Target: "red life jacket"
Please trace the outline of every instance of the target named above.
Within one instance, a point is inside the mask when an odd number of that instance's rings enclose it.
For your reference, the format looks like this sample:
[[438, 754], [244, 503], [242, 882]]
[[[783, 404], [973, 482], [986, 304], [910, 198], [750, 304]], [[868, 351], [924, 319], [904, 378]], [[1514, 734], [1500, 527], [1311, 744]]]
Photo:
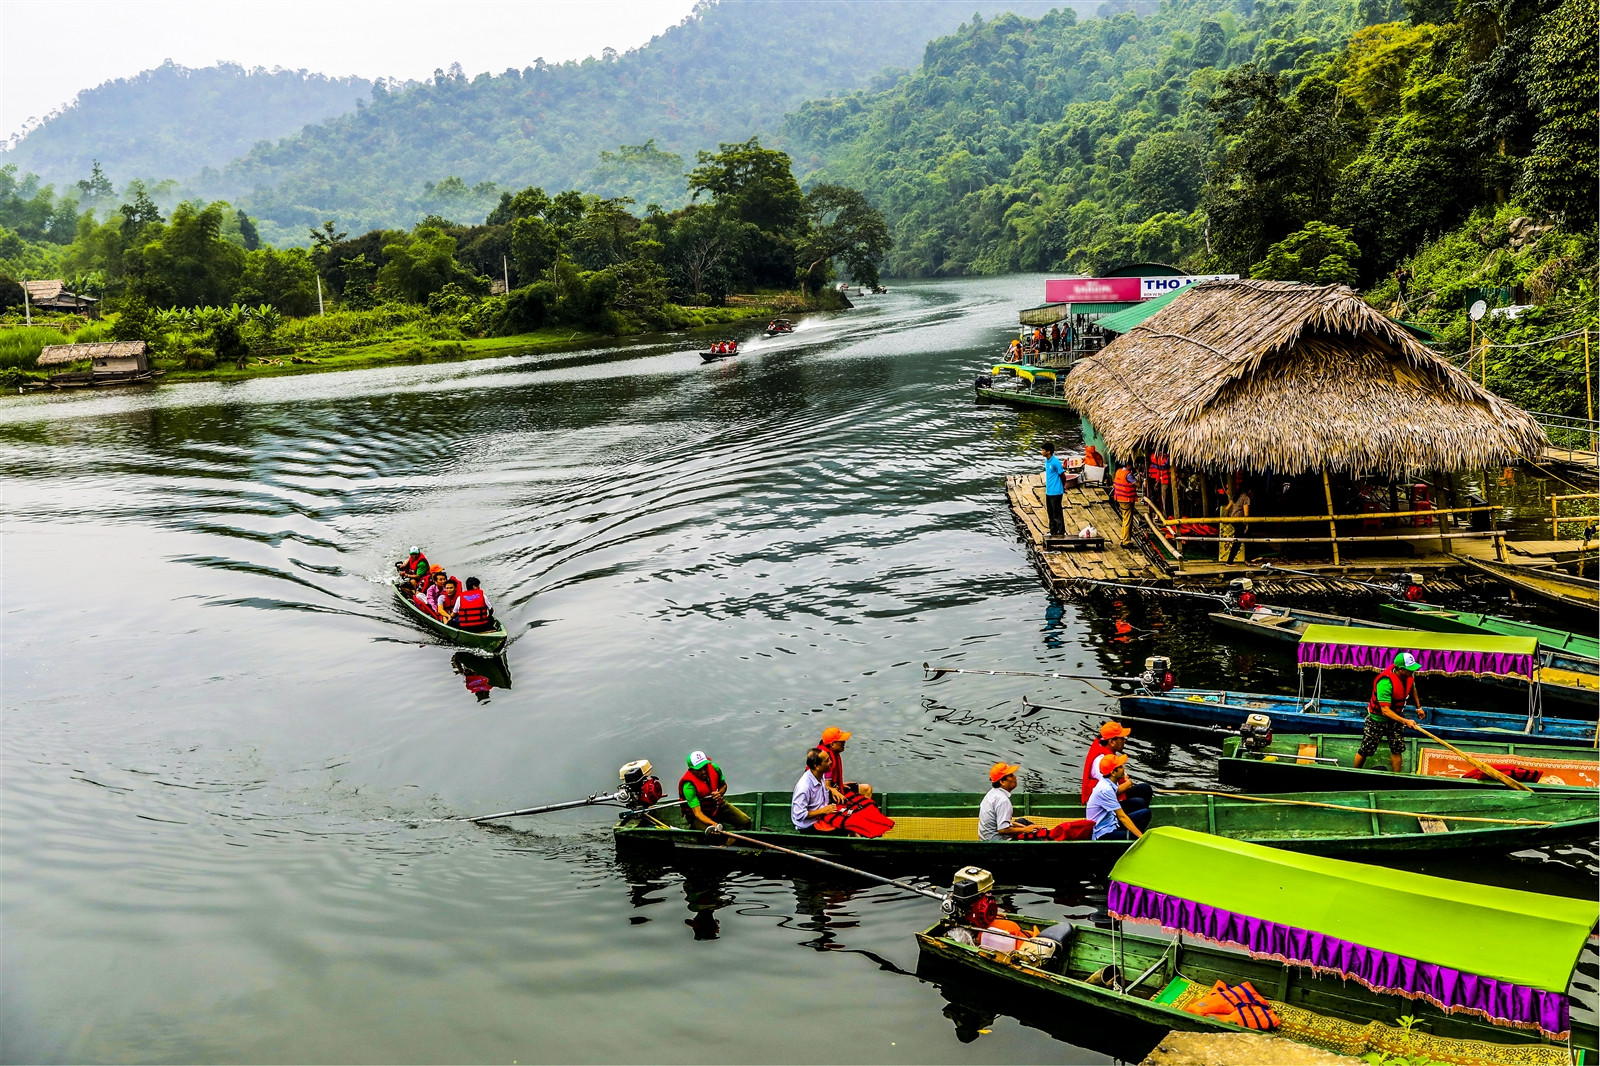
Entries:
[[1100, 739], [1096, 738], [1090, 747], [1083, 766], [1081, 789], [1081, 802], [1087, 804], [1093, 790], [1098, 781], [1094, 774], [1093, 770], [1101, 757], [1112, 753], [1109, 749], [1103, 746]]
[[[723, 781], [715, 764], [708, 762], [704, 768], [707, 777], [702, 778], [692, 769], [686, 770], [678, 785], [678, 794], [682, 797], [684, 784], [691, 784], [696, 796], [701, 802], [701, 808], [704, 813], [720, 809], [720, 801], [714, 798], [714, 793], [723, 787]], [[688, 806], [685, 802], [685, 817], [688, 818]]]
[[1170, 482], [1170, 473], [1169, 460], [1165, 454], [1155, 454], [1150, 457], [1149, 464], [1149, 469], [1152, 480], [1159, 485], [1164, 485]]
[[873, 801], [858, 794], [849, 794], [842, 803], [836, 805], [836, 811], [818, 817], [814, 825], [818, 831], [842, 831], [849, 835], [871, 838], [881, 837], [894, 827], [894, 821], [881, 813]]
[[830, 765], [823, 773], [822, 777], [824, 781], [831, 780], [835, 788], [843, 788], [845, 781], [842, 766], [842, 755], [833, 751], [829, 746], [819, 744], [814, 750], [824, 753], [830, 759]]
[[464, 679], [465, 688], [476, 694], [490, 691], [491, 686], [489, 679], [485, 676], [477, 674], [466, 674]]
[[1377, 694], [1378, 683], [1386, 677], [1390, 680], [1392, 688], [1391, 710], [1399, 711], [1411, 695], [1414, 683], [1413, 679], [1409, 674], [1402, 676], [1391, 667], [1382, 672], [1374, 679], [1371, 697], [1369, 698], [1368, 713], [1373, 716], [1381, 716]]
[[469, 589], [460, 593], [457, 599], [454, 620], [457, 626], [467, 629], [481, 628], [487, 626], [489, 619], [488, 605], [481, 589]]
[[1137, 492], [1132, 480], [1125, 469], [1115, 475], [1113, 483], [1113, 496], [1116, 501], [1130, 503], [1134, 502], [1137, 496]]
[[406, 573], [415, 578], [423, 577], [429, 573], [430, 565], [424, 553], [418, 553], [408, 556], [406, 563]]

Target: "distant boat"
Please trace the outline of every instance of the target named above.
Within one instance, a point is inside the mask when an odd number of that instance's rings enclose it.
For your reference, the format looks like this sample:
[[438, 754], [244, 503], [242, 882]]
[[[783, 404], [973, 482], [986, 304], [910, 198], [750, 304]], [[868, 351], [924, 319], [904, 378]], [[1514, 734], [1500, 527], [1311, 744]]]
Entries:
[[1520, 591], [1562, 606], [1595, 612], [1600, 609], [1600, 579], [1582, 577], [1557, 570], [1458, 556], [1461, 562]]
[[718, 352], [714, 350], [710, 350], [702, 351], [698, 353], [702, 360], [707, 363], [711, 362], [735, 357], [741, 353], [736, 349], [730, 351]]
[[412, 598], [396, 583], [394, 587], [397, 599], [405, 613], [430, 631], [456, 644], [493, 653], [500, 651], [507, 642], [508, 636], [503, 626], [497, 623], [494, 628], [487, 630], [468, 630], [448, 624], [418, 606]]

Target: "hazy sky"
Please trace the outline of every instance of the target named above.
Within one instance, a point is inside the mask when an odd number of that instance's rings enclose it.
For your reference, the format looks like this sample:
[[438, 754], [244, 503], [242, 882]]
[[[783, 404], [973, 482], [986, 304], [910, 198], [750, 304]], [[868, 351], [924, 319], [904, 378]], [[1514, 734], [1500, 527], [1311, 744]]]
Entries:
[[30, 118], [40, 118], [71, 100], [81, 90], [161, 64], [166, 58], [192, 68], [229, 60], [247, 66], [301, 68], [326, 74], [420, 78], [458, 61], [469, 74], [528, 66], [537, 56], [553, 62], [596, 55], [607, 45], [626, 52], [689, 15], [694, 0], [244, 0], [0, 0], [0, 139], [17, 133]]

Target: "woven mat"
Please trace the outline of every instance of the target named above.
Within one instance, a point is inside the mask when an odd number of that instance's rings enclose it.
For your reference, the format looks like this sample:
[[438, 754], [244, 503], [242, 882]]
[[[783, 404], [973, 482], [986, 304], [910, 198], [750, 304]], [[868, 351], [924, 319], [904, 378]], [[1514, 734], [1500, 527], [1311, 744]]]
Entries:
[[[882, 839], [909, 840], [978, 841], [978, 818], [954, 818], [893, 815], [895, 826]], [[1034, 816], [1027, 817], [1033, 825], [1051, 828], [1065, 819]]]
[[[1592, 788], [1600, 787], [1600, 763], [1593, 757], [1586, 759], [1566, 759], [1535, 756], [1472, 752], [1476, 758], [1491, 765], [1513, 765], [1542, 772], [1538, 784], [1553, 784]], [[1474, 769], [1467, 760], [1446, 750], [1424, 747], [1420, 754], [1418, 773], [1423, 776], [1440, 777], [1464, 777]]]
[[[1342, 1055], [1359, 1057], [1373, 1051], [1388, 1055], [1423, 1056], [1435, 1062], [1472, 1066], [1570, 1066], [1571, 1060], [1564, 1047], [1548, 1044], [1504, 1044], [1437, 1036], [1419, 1031], [1408, 1034], [1400, 1028], [1375, 1021], [1363, 1024], [1325, 1015], [1272, 1000], [1268, 1001], [1283, 1023], [1273, 1033], [1288, 1039]], [[1180, 1010], [1211, 992], [1208, 987], [1192, 982], [1169, 1001]]]

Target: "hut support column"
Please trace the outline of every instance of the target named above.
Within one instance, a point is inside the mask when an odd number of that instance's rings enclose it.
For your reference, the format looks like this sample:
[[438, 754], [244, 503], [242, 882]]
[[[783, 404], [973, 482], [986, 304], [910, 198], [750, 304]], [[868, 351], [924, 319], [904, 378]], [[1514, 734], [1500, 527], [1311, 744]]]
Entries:
[[1334, 518], [1336, 513], [1332, 499], [1330, 482], [1328, 473], [1325, 469], [1322, 474], [1322, 479], [1328, 511], [1330, 534], [1332, 550], [1332, 560], [1334, 565], [1340, 565], [1340, 556], [1337, 538], [1336, 522]]
[[[1181, 495], [1176, 468], [1171, 467], [1169, 462], [1170, 487], [1172, 496], [1172, 520], [1181, 522], [1180, 514], [1181, 510]], [[1176, 569], [1181, 572], [1184, 570], [1184, 542], [1179, 538], [1182, 534], [1181, 524], [1169, 527], [1177, 552]]]

